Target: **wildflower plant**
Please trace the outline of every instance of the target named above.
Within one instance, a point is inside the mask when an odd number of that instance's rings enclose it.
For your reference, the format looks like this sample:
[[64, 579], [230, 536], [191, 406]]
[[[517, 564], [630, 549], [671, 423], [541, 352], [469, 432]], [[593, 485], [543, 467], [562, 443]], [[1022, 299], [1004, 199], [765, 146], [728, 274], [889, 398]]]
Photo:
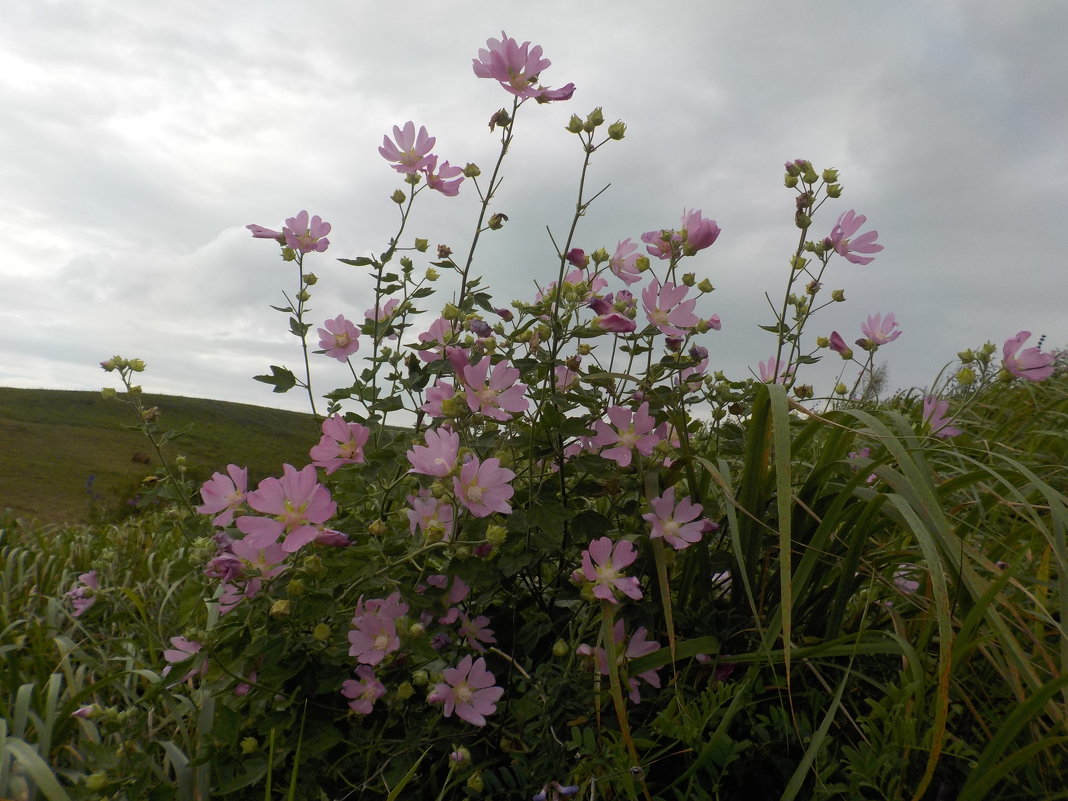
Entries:
[[[720, 321], [710, 300], [720, 226], [700, 210], [685, 209], [675, 226], [613, 235], [614, 244], [585, 241], [579, 225], [604, 190], [589, 190], [597, 152], [626, 138], [622, 121], [606, 125], [602, 108], [571, 116], [566, 128], [582, 155], [573, 215], [542, 255], [554, 266], [524, 298], [505, 304], [484, 285], [477, 255], [483, 236], [506, 236], [508, 219], [495, 205], [518, 119], [538, 127], [537, 104], [572, 101], [576, 85], [547, 88], [542, 48], [501, 35], [479, 50], [472, 71], [498, 84], [508, 103], [488, 117], [499, 148], [490, 168], [444, 160], [425, 124], [395, 124], [378, 149], [398, 185], [391, 197], [400, 219], [382, 248], [325, 262], [331, 225], [302, 210], [277, 231], [249, 224], [253, 238], [273, 240], [298, 273], [297, 289], [280, 308], [301, 344], [301, 377], [279, 364], [258, 378], [279, 392], [305, 390], [317, 428], [306, 465], [289, 465], [251, 489], [243, 465], [230, 465], [203, 484], [190, 524], [198, 527], [208, 614], [172, 637], [163, 657], [183, 683], [214, 697], [220, 726], [273, 747], [270, 766], [220, 740], [198, 755], [228, 787], [286, 765], [323, 793], [397, 797], [418, 773], [438, 798], [490, 789], [504, 797], [566, 797], [607, 784], [625, 798], [696, 797], [708, 787], [732, 789], [731, 764], [761, 765], [778, 745], [796, 758], [781, 780], [795, 795], [811, 768], [848, 784], [833, 765], [845, 749], [787, 716], [759, 723], [772, 745], [757, 745], [738, 728], [775, 708], [767, 689], [825, 698], [832, 681], [843, 681], [832, 705], [816, 704], [829, 728], [841, 703], [865, 711], [848, 677], [859, 654], [883, 680], [903, 662], [921, 663], [908, 638], [870, 636], [873, 621], [907, 613], [881, 603], [874, 586], [891, 586], [902, 560], [893, 552], [914, 506], [927, 515], [932, 504], [905, 491], [914, 430], [902, 446], [883, 421], [840, 400], [819, 414], [804, 404], [815, 392], [798, 379], [825, 347], [871, 377], [874, 352], [901, 336], [894, 313], [875, 313], [860, 324], [862, 362], [838, 331], [812, 342], [805, 335], [814, 314], [845, 297], [822, 286], [838, 268], [869, 267], [884, 248], [853, 208], [826, 222], [821, 208], [844, 193], [837, 172], [798, 159], [784, 166], [798, 241], [787, 261], [784, 298], [771, 306], [769, 358], [736, 380], [715, 369]], [[417, 200], [427, 189], [475, 208], [466, 248], [415, 237]], [[371, 276], [375, 296], [362, 316], [334, 308], [317, 327], [307, 305], [319, 280], [341, 283], [358, 274]], [[935, 386], [909, 422], [944, 448], [965, 429]], [[938, 619], [920, 630], [927, 652], [945, 655], [952, 637], [945, 572], [926, 564]], [[1035, 382], [1053, 368], [1022, 332], [1004, 346], [1005, 371]], [[313, 383], [315, 358], [347, 362], [353, 382], [317, 396]], [[942, 744], [931, 740], [912, 750], [933, 756], [911, 770], [917, 787], [931, 782]], [[864, 521], [884, 550], [867, 562], [847, 531]], [[94, 587], [84, 576], [70, 601], [86, 613]], [[822, 425], [835, 430], [824, 448], [811, 445]], [[137, 362], [111, 360], [125, 382]], [[931, 692], [948, 709], [947, 680]], [[967, 592], [991, 600], [979, 580]], [[284, 743], [275, 732], [304, 732]], [[307, 345], [316, 326], [319, 352]]]

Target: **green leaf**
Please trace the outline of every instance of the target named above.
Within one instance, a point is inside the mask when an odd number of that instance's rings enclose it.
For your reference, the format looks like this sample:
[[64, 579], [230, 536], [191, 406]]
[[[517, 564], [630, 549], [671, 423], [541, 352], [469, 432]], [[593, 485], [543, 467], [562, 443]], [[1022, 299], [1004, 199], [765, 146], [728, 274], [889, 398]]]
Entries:
[[358, 257], [354, 259], [339, 258], [338, 261], [345, 264], [353, 266], [365, 266], [372, 265], [375, 263], [372, 259], [365, 257]]
[[272, 374], [254, 376], [253, 379], [264, 383], [272, 385], [275, 393], [283, 393], [288, 391], [296, 385], [296, 378], [292, 372], [284, 367], [273, 365], [271, 367]]

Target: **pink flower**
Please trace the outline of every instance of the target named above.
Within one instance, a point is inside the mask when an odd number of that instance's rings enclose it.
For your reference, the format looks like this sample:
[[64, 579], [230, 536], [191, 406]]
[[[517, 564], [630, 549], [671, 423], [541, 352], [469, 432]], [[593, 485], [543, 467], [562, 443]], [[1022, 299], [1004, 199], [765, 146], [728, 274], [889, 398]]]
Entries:
[[406, 455], [412, 467], [409, 472], [432, 476], [443, 477], [448, 476], [455, 467], [459, 449], [459, 434], [444, 428], [428, 430], [425, 435], [426, 446], [414, 445]]
[[612, 273], [625, 282], [628, 286], [640, 280], [640, 272], [637, 266], [638, 255], [636, 251], [638, 246], [628, 238], [617, 244], [617, 248], [609, 260], [609, 268]]
[[230, 463], [226, 468], [228, 477], [216, 471], [209, 480], [202, 485], [200, 492], [204, 503], [196, 508], [197, 513], [215, 516], [212, 521], [215, 526], [225, 527], [231, 524], [235, 511], [243, 505], [247, 489], [247, 470]]
[[640, 238], [646, 243], [649, 254], [663, 260], [667, 260], [684, 255], [690, 256], [714, 243], [720, 233], [720, 228], [715, 221], [703, 218], [701, 210], [684, 210], [680, 223], [680, 228], [676, 230], [667, 229], [645, 232]]
[[251, 231], [254, 238], [263, 238], [279, 240], [280, 242], [285, 239], [284, 235], [277, 231], [260, 226], [256, 224], [249, 224], [244, 226]]
[[455, 496], [475, 518], [483, 518], [495, 512], [510, 514], [511, 508], [508, 501], [514, 494], [514, 489], [508, 484], [515, 475], [513, 471], [500, 467], [500, 461], [496, 458], [490, 458], [481, 463], [476, 456], [463, 465], [459, 476], [453, 478]]
[[941, 400], [934, 396], [926, 396], [923, 403], [922, 421], [930, 425], [930, 434], [944, 438], [953, 437], [962, 433], [961, 429], [951, 426], [952, 418], [945, 417], [949, 405], [947, 401]]
[[437, 419], [444, 416], [444, 411], [441, 404], [455, 396], [455, 387], [447, 382], [439, 379], [434, 386], [426, 390], [426, 401], [419, 408]]
[[1021, 331], [1015, 336], [1005, 341], [1003, 348], [1003, 368], [1016, 377], [1038, 382], [1049, 377], [1053, 374], [1054, 355], [1047, 353], [1042, 353], [1038, 347], [1032, 347], [1020, 352], [1022, 345], [1032, 334], [1028, 331]]
[[429, 154], [437, 139], [428, 135], [424, 126], [420, 126], [417, 136], [413, 122], [408, 120], [403, 129], [397, 126], [393, 127], [393, 141], [387, 136], [383, 136], [383, 146], [379, 148], [379, 152], [387, 161], [394, 162], [393, 168], [400, 173], [412, 174], [432, 164], [432, 158]]
[[[169, 663], [160, 674], [164, 676], [169, 675], [173, 666], [192, 659], [202, 650], [203, 644], [177, 636], [169, 639], [174, 648], [163, 650], [163, 657]], [[207, 660], [203, 659], [193, 665], [189, 671], [180, 681], [185, 681], [207, 672], [208, 666]]]
[[572, 248], [565, 256], [566, 260], [574, 267], [582, 269], [589, 265], [589, 258], [583, 249], [579, 248]]
[[721, 232], [720, 228], [716, 222], [703, 217], [701, 210], [684, 211], [681, 222], [681, 235], [684, 255], [691, 256], [697, 252], [708, 247], [715, 242]]
[[399, 649], [400, 641], [396, 630], [395, 621], [407, 613], [409, 609], [408, 605], [402, 601], [399, 592], [394, 592], [385, 599], [372, 599], [364, 603], [362, 597], [357, 605], [352, 622], [354, 627], [347, 636], [350, 643], [349, 655], [357, 657], [358, 662], [372, 666], [380, 663], [385, 656]]
[[839, 332], [833, 331], [829, 338], [829, 345], [830, 349], [838, 353], [843, 359], [848, 360], [852, 358], [853, 352], [846, 344]]
[[418, 350], [418, 356], [425, 362], [431, 362], [443, 358], [445, 346], [455, 339], [451, 322], [442, 317], [433, 322], [427, 332], [418, 335], [419, 343], [436, 343], [438, 347], [434, 350]]
[[634, 320], [621, 313], [613, 311], [607, 314], [597, 316], [591, 321], [591, 325], [604, 331], [615, 333], [631, 333], [635, 331], [637, 326]]
[[359, 332], [355, 325], [341, 314], [332, 320], [325, 320], [323, 328], [316, 329], [320, 338], [319, 347], [323, 349], [326, 355], [334, 358], [341, 362], [345, 362], [359, 347]]
[[788, 364], [780, 365], [778, 361], [775, 357], [771, 357], [765, 362], [759, 362], [758, 367], [760, 380], [765, 383], [785, 383], [793, 377], [795, 368]]
[[531, 47], [529, 42], [524, 42], [521, 46], [503, 32], [501, 40], [487, 39], [487, 48], [478, 50], [478, 59], [473, 59], [473, 70], [477, 77], [497, 80], [505, 90], [522, 99], [534, 98], [539, 102], [546, 102], [570, 99], [574, 91], [574, 85], [570, 84], [555, 90], [537, 85], [540, 73], [551, 65], [551, 61], [542, 58], [542, 47], [537, 45]]
[[285, 463], [283, 479], [269, 478], [262, 480], [257, 489], [246, 496], [249, 506], [256, 511], [273, 517], [241, 516], [236, 521], [237, 528], [246, 534], [250, 544], [256, 547], [263, 547], [275, 542], [284, 534], [285, 538], [282, 546], [286, 552], [292, 553], [315, 539], [323, 523], [335, 514], [337, 506], [331, 499], [329, 491], [317, 482], [315, 465], [308, 465], [299, 471]]
[[689, 497], [683, 498], [676, 506], [674, 495], [674, 487], [669, 487], [661, 496], [650, 501], [653, 511], [642, 516], [652, 527], [650, 538], [663, 537], [674, 549], [681, 550], [701, 540], [704, 519], [698, 519], [702, 511], [702, 505], [692, 503]]
[[485, 648], [482, 643], [496, 643], [493, 631], [486, 626], [491, 622], [487, 616], [479, 616], [471, 620], [462, 611], [459, 615], [460, 623], [458, 629], [459, 636], [467, 641], [468, 646], [478, 652], [484, 652]]
[[595, 421], [593, 425], [594, 435], [589, 444], [603, 448], [610, 446], [607, 450], [602, 450], [601, 454], [604, 458], [614, 460], [620, 468], [629, 466], [632, 459], [631, 449], [637, 449], [640, 454], [648, 457], [654, 448], [663, 438], [655, 432], [655, 420], [648, 414], [648, 402], [643, 402], [635, 413], [625, 407], [615, 406], [608, 408], [607, 413], [611, 426], [601, 420]]
[[97, 601], [93, 591], [100, 589], [96, 571], [94, 570], [78, 575], [78, 585], [65, 594], [70, 599], [73, 609], [72, 615], [77, 618], [90, 608]]
[[872, 343], [876, 345], [882, 345], [896, 340], [901, 334], [902, 330], [895, 330], [898, 326], [893, 313], [888, 313], [885, 318], [880, 314], [870, 315], [861, 326], [862, 333]]
[[324, 252], [329, 245], [329, 241], [326, 237], [332, 226], [316, 215], [310, 219], [307, 210], [303, 210], [294, 217], [285, 219], [286, 225], [282, 230], [287, 246], [302, 253], [314, 252]]
[[354, 671], [359, 681], [351, 679], [344, 681], [342, 685], [341, 694], [350, 700], [349, 705], [351, 709], [359, 714], [371, 714], [374, 702], [387, 692], [385, 686], [375, 678], [373, 668], [366, 665], [361, 665]]
[[458, 195], [460, 185], [464, 179], [463, 174], [463, 168], [451, 165], [447, 160], [441, 163], [440, 169], [437, 165], [437, 155], [429, 155], [430, 162], [422, 168], [428, 187], [448, 197], [453, 197]]
[[530, 405], [524, 395], [527, 388], [525, 384], [516, 382], [521, 372], [504, 361], [497, 362], [490, 373], [491, 357], [487, 355], [478, 363], [464, 367], [462, 371], [462, 380], [466, 388], [466, 397], [469, 408], [473, 412], [498, 421], [508, 421], [513, 414], [526, 411]]
[[428, 494], [424, 497], [416, 496], [408, 496], [408, 502], [411, 508], [407, 512], [410, 528], [410, 532], [414, 535], [417, 529], [422, 532], [425, 540], [429, 542], [447, 541], [451, 538], [453, 515], [453, 507], [448, 503], [433, 497]]
[[[613, 628], [613, 638], [617, 646], [617, 665], [623, 667], [630, 660], [639, 658], [659, 650], [661, 646], [657, 642], [647, 640], [648, 630], [644, 627], [639, 627], [630, 638], [625, 648], [619, 648], [624, 644], [625, 633], [623, 620], [617, 620]], [[629, 690], [628, 697], [632, 703], [639, 703], [641, 699], [637, 679], [641, 679], [655, 688], [659, 688], [661, 684], [659, 674], [653, 669], [626, 679]], [[593, 657], [596, 662], [598, 671], [603, 675], [608, 675], [609, 667], [605, 649], [600, 647], [594, 649], [583, 643], [575, 650], [581, 655]]]
[[[235, 541], [231, 544], [232, 556], [239, 560], [240, 569], [228, 572], [223, 578], [223, 591], [217, 601], [220, 614], [226, 614], [244, 600], [256, 597], [262, 589], [264, 581], [273, 578], [286, 570], [285, 560], [288, 554], [279, 543], [273, 543], [263, 546], [258, 546], [247, 539]], [[249, 569], [259, 574], [253, 576], [242, 582], [235, 580], [242, 578]]]
[[505, 690], [495, 685], [495, 676], [486, 669], [485, 660], [481, 657], [473, 661], [471, 656], [465, 656], [455, 668], [448, 668], [443, 671], [444, 682], [438, 683], [428, 697], [429, 703], [444, 703], [443, 715], [448, 718], [454, 713], [464, 721], [480, 727], [486, 724], [486, 715], [493, 714], [496, 710], [496, 703], [502, 696]]
[[363, 449], [369, 437], [370, 430], [361, 424], [347, 422], [339, 415], [334, 415], [322, 422], [322, 436], [318, 444], [310, 449], [309, 455], [314, 465], [325, 469], [329, 476], [344, 464], [363, 463], [365, 459]]
[[829, 238], [836, 252], [852, 263], [866, 265], [873, 261], [874, 257], [857, 255], [858, 253], [869, 254], [879, 253], [884, 247], [875, 243], [878, 231], [869, 231], [857, 237], [853, 236], [866, 221], [866, 217], [862, 215], [856, 215], [855, 211], [851, 209], [842, 214], [833, 228]]
[[635, 600], [643, 598], [638, 579], [634, 577], [623, 576], [620, 571], [634, 562], [638, 555], [630, 541], [622, 540], [614, 544], [608, 536], [591, 541], [587, 549], [582, 552], [582, 567], [571, 575], [575, 581], [585, 581], [593, 584], [592, 592], [595, 597], [615, 603], [617, 599], [617, 591]]
[[649, 321], [667, 336], [683, 337], [687, 334], [686, 330], [697, 326], [700, 321], [693, 311], [697, 299], [684, 300], [689, 288], [685, 286], [677, 286], [670, 281], [661, 286], [659, 279], [654, 278], [652, 282], [642, 293], [643, 306]]

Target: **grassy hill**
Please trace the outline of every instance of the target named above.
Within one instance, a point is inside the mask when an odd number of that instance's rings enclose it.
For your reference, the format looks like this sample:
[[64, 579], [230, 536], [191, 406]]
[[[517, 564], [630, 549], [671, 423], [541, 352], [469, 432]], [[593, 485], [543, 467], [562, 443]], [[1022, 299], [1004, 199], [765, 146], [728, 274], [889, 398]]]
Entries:
[[[97, 508], [124, 504], [145, 476], [153, 475], [160, 465], [151, 445], [136, 426], [136, 419], [128, 408], [95, 392], [0, 388], [0, 511], [8, 509], [19, 517], [36, 518], [44, 522], [88, 522], [94, 498]], [[250, 482], [279, 473], [284, 462], [300, 466], [308, 462], [308, 450], [319, 438], [310, 415], [243, 404], [174, 396], [144, 395], [145, 405], [160, 408], [159, 429], [165, 431], [189, 427], [189, 431], [170, 442], [163, 450], [168, 459], [184, 454], [189, 471], [204, 480], [230, 462], [249, 467]], [[149, 456], [148, 464], [134, 459]]]

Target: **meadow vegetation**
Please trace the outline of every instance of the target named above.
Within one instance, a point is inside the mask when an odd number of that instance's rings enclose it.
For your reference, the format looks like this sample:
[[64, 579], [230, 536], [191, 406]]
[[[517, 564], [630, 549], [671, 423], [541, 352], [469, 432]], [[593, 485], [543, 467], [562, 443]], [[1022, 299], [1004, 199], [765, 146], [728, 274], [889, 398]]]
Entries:
[[[9, 516], [0, 523], [0, 706], [0, 796], [63, 799], [665, 799], [1049, 799], [1067, 796], [1068, 639], [1066, 635], [1068, 363], [1021, 333], [959, 353], [932, 387], [879, 398], [876, 357], [904, 333], [893, 313], [869, 314], [852, 346], [838, 331], [812, 332], [822, 308], [847, 301], [832, 285], [838, 269], [871, 269], [883, 247], [854, 208], [823, 218], [844, 192], [838, 173], [801, 159], [785, 163], [788, 227], [783, 290], [763, 328], [770, 357], [743, 377], [714, 370], [721, 321], [704, 307], [714, 289], [702, 260], [722, 232], [701, 210], [685, 210], [678, 224], [595, 249], [580, 248], [579, 220], [595, 210], [590, 168], [597, 151], [625, 139], [626, 127], [596, 110], [568, 122], [582, 159], [571, 229], [554, 233], [553, 274], [527, 299], [502, 306], [473, 268], [481, 236], [507, 236], [507, 216], [491, 210], [518, 117], [572, 97], [574, 86], [544, 87], [542, 48], [503, 37], [479, 51], [474, 75], [500, 83], [511, 102], [490, 118], [501, 145], [492, 170], [440, 160], [425, 126], [397, 125], [378, 151], [398, 174], [398, 224], [383, 252], [338, 260], [373, 277], [375, 302], [362, 316], [309, 316], [316, 284], [345, 276], [322, 261], [322, 279], [308, 268], [329, 246], [330, 224], [302, 210], [278, 230], [250, 224], [252, 236], [275, 246], [295, 281], [277, 308], [298, 344], [296, 370], [277, 363], [256, 380], [307, 395], [316, 425], [297, 456], [260, 481], [238, 457], [203, 480], [165, 459], [141, 514], [91, 525], [39, 525]], [[464, 251], [406, 234], [417, 198], [460, 195], [478, 196], [475, 229]], [[118, 384], [108, 390], [156, 451], [169, 437], [140, 385], [146, 364], [117, 355], [101, 363]], [[312, 385], [316, 358], [348, 363], [354, 382], [322, 394]], [[843, 371], [828, 393], [802, 382], [812, 363], [840, 359]], [[428, 298], [452, 290], [429, 316]]]

